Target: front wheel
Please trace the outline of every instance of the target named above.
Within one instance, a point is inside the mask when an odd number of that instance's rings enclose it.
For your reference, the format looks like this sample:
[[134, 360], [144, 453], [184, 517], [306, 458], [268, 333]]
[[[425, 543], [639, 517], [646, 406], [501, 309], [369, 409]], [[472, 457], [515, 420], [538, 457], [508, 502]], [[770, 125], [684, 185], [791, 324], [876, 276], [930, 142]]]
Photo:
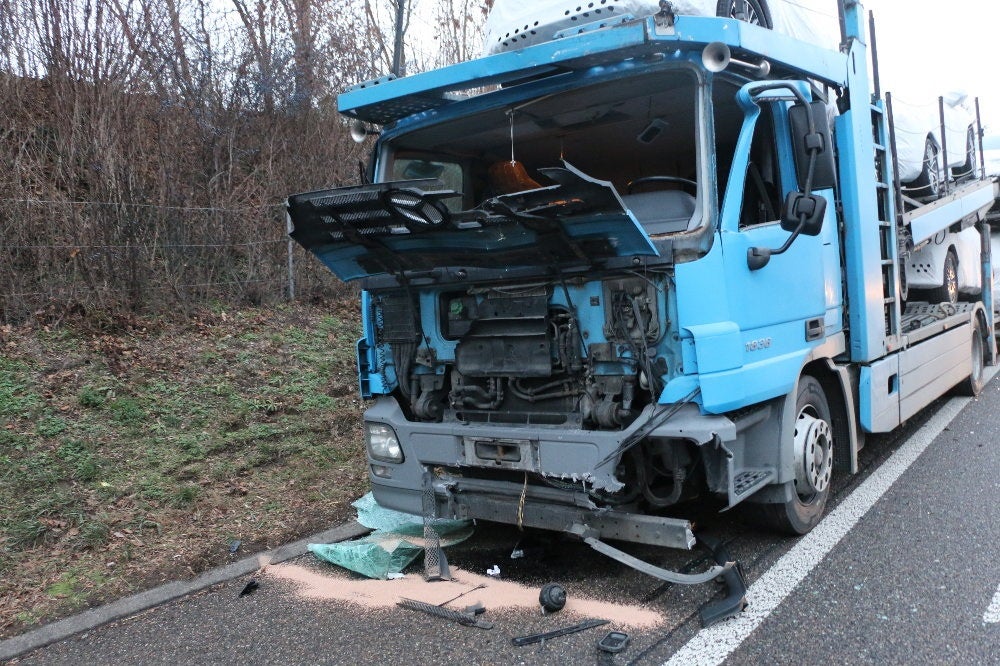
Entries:
[[973, 397], [980, 395], [984, 385], [986, 334], [981, 320], [977, 317], [973, 327], [971, 345], [971, 369], [970, 376], [957, 387], [957, 392], [961, 395]]
[[813, 529], [821, 520], [829, 495], [833, 464], [833, 432], [830, 408], [822, 387], [816, 379], [810, 376], [803, 376], [799, 382], [796, 397], [793, 443], [795, 467], [794, 492], [791, 498], [782, 503], [754, 505], [759, 520], [769, 527], [781, 532], [793, 535], [803, 535]]

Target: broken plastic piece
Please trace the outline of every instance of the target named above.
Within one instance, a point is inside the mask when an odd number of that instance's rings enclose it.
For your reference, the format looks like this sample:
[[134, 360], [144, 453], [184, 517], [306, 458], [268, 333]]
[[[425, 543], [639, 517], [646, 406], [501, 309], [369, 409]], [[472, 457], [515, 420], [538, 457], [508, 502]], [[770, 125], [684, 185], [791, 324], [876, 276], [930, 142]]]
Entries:
[[[362, 525], [375, 529], [374, 533], [360, 539], [329, 544], [309, 544], [309, 550], [320, 559], [345, 568], [370, 578], [387, 579], [390, 573], [399, 573], [424, 551], [424, 527], [422, 518], [384, 508], [378, 505], [369, 493], [352, 504], [358, 509], [358, 520]], [[440, 539], [440, 545], [446, 547], [462, 541], [471, 536], [474, 528], [471, 520], [433, 520], [433, 527]]]
[[251, 594], [259, 588], [259, 584], [255, 579], [251, 579], [243, 588], [239, 594], [239, 597], [243, 597]]
[[466, 626], [471, 626], [483, 629], [492, 629], [494, 625], [490, 621], [468, 614], [444, 608], [434, 605], [412, 599], [402, 598], [398, 603], [399, 606], [413, 610], [415, 610], [444, 619], [451, 620]]
[[561, 610], [565, 605], [567, 598], [566, 590], [559, 583], [548, 583], [541, 588], [539, 596], [539, 603], [546, 612], [555, 612]]
[[615, 654], [622, 652], [628, 645], [630, 641], [630, 637], [627, 633], [615, 631], [610, 631], [597, 642], [597, 647], [606, 653]]
[[498, 565], [494, 564], [491, 568], [488, 568], [486, 572], [489, 576], [498, 577], [500, 576], [500, 569]]
[[571, 634], [608, 624], [609, 620], [589, 619], [577, 624], [546, 632], [512, 638], [513, 645], [518, 646], [522, 646], [536, 643], [553, 638]]
[[232, 540], [229, 545], [229, 553], [234, 554], [238, 551], [242, 543], [242, 540]]
[[475, 615], [480, 615], [484, 613], [486, 609], [481, 602], [477, 602], [473, 604], [468, 606], [463, 609], [463, 612], [468, 614]]
[[664, 569], [643, 561], [620, 550], [594, 537], [584, 537], [584, 541], [595, 550], [640, 572], [665, 581], [681, 584], [698, 584], [710, 581], [734, 567], [735, 563], [731, 561], [723, 562], [701, 573], [695, 574], [684, 574]]
[[[699, 614], [702, 627], [708, 627], [721, 621], [738, 615], [747, 607], [746, 594], [746, 585], [741, 568], [738, 564], [726, 570], [722, 576], [728, 592], [725, 598], [713, 601], [702, 608]], [[731, 556], [726, 548], [700, 535], [699, 540], [711, 553], [716, 562], [720, 563], [732, 561]]]
[[405, 578], [405, 576], [403, 573], [395, 572], [388, 572], [386, 578], [389, 580], [395, 580]]

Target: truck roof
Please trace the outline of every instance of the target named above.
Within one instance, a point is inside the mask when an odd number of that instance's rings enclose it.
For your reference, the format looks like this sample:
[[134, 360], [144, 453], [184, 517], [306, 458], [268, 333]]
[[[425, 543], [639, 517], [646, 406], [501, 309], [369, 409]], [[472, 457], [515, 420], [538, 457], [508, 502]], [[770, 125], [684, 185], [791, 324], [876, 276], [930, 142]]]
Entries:
[[338, 97], [338, 108], [345, 115], [385, 126], [408, 117], [421, 118], [458, 102], [490, 93], [493, 86], [510, 87], [529, 80], [595, 68], [603, 64], [659, 54], [663, 59], [684, 57], [685, 52], [698, 51], [713, 41], [726, 44], [737, 58], [767, 59], [774, 70], [805, 77], [838, 87], [846, 83], [848, 54], [821, 48], [786, 35], [733, 19], [695, 16], [660, 17], [654, 16], [618, 25], [590, 30], [521, 49], [497, 54], [402, 78], [387, 76], [353, 86]]

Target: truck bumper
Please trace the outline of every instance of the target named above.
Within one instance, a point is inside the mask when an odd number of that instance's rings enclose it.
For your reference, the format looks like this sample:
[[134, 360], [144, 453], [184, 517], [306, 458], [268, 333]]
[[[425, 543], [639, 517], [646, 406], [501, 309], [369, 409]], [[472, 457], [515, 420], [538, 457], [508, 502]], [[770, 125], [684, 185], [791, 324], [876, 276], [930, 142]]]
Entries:
[[[435, 469], [434, 488], [439, 516], [482, 519], [565, 531], [576, 522], [589, 525], [605, 537], [684, 548], [689, 547], [687, 522], [600, 510], [587, 495], [592, 490], [615, 492], [623, 486], [614, 475], [618, 461], [613, 455], [622, 441], [669, 405], [648, 406], [634, 424], [621, 432], [597, 431], [559, 426], [530, 426], [451, 422], [433, 423], [408, 421], [394, 398], [382, 397], [365, 413], [365, 421], [388, 425], [395, 431], [405, 458], [398, 464], [370, 460], [370, 476], [375, 497], [382, 506], [417, 515], [421, 514], [425, 468]], [[687, 440], [708, 449], [722, 462], [716, 490], [725, 494], [730, 487], [731, 453], [737, 448], [737, 426], [726, 416], [702, 414], [697, 404], [687, 404], [649, 433], [649, 437]], [[509, 481], [511, 471], [539, 475], [551, 481], [553, 487], [525, 485], [520, 474]], [[495, 474], [478, 473], [489, 469]]]

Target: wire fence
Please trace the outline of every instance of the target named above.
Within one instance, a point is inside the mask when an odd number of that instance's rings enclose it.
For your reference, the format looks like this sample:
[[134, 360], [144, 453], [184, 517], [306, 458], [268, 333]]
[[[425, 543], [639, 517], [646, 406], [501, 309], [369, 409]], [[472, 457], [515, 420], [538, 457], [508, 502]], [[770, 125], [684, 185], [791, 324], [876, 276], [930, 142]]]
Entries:
[[200, 207], [99, 201], [95, 202], [0, 198], [0, 322], [58, 318], [70, 312], [187, 312], [196, 305], [212, 302], [255, 305], [290, 299], [318, 299], [342, 295], [347, 287], [287, 237], [286, 214], [282, 205], [219, 207]]

